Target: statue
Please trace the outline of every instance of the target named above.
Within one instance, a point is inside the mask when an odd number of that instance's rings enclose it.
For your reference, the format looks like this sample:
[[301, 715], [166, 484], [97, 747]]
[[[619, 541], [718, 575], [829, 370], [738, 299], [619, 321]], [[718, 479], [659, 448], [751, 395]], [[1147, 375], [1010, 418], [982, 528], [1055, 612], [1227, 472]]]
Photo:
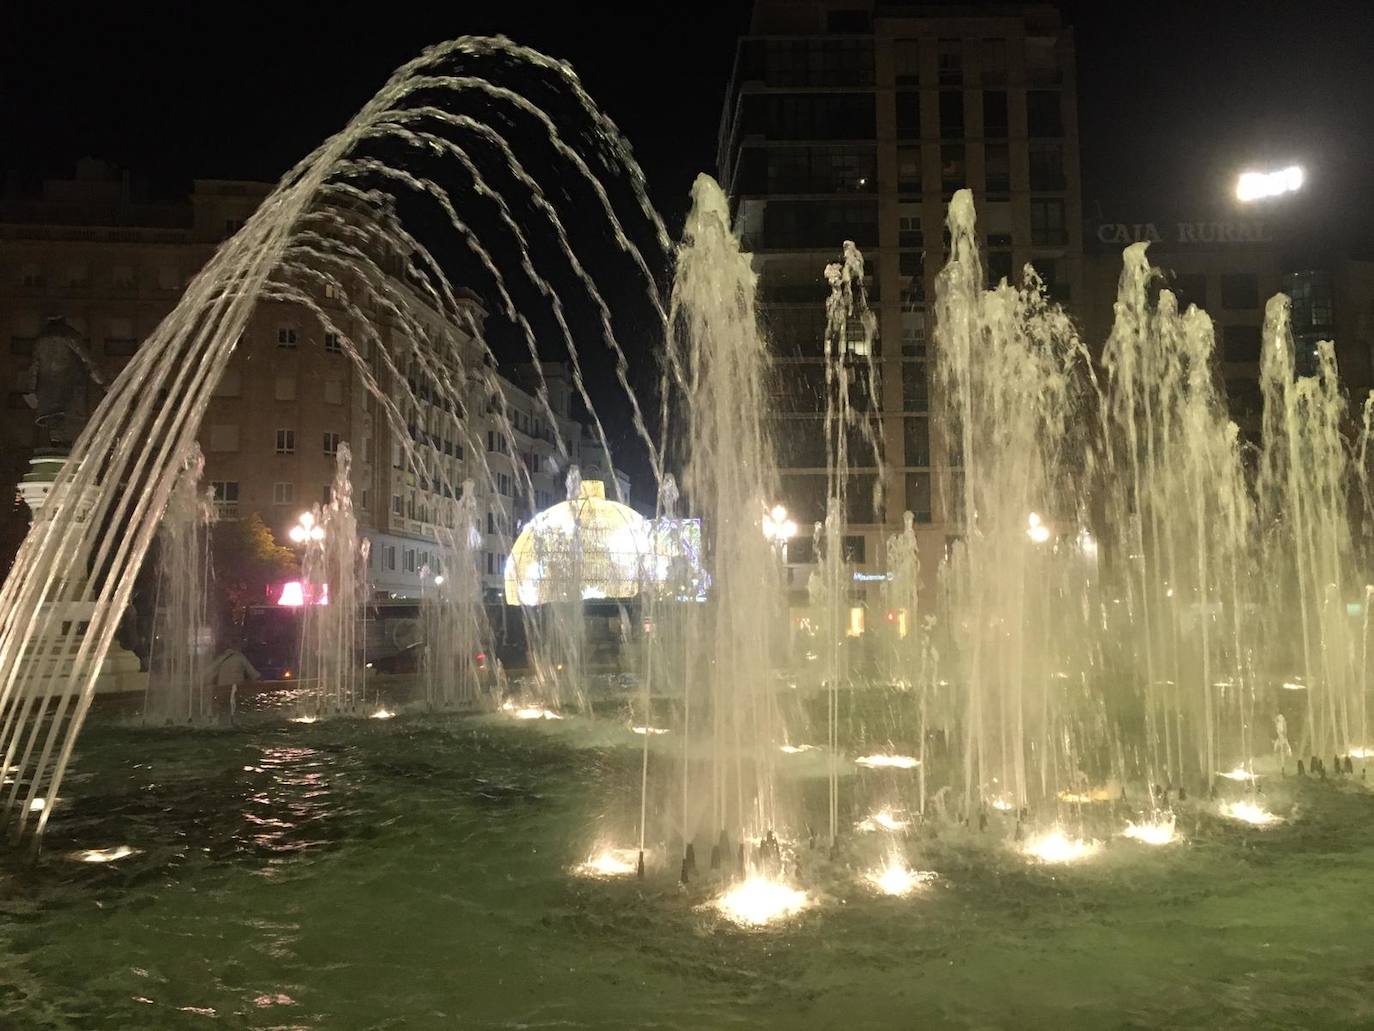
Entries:
[[47, 319], [36, 341], [32, 369], [33, 392], [25, 395], [25, 400], [35, 411], [35, 423], [48, 437], [39, 445], [65, 451], [72, 446], [88, 415], [88, 381], [103, 387], [105, 382], [89, 352], [83, 347], [78, 331], [61, 317]]

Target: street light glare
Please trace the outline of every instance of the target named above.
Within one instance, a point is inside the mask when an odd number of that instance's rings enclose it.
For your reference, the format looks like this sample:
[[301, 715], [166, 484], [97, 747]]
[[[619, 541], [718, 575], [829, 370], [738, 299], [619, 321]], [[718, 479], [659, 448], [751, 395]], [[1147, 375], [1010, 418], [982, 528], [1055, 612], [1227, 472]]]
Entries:
[[1306, 175], [1301, 167], [1295, 165], [1269, 172], [1253, 171], [1243, 172], [1239, 177], [1236, 188], [1237, 199], [1244, 203], [1277, 196], [1302, 189]]

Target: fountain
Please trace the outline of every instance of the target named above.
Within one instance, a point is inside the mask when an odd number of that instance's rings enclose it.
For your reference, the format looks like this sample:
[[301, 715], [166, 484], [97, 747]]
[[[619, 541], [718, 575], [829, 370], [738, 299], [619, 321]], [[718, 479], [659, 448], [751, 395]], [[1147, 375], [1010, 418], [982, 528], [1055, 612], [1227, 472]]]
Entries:
[[[923, 582], [911, 512], [888, 539], [882, 599], [889, 631], [870, 649], [843, 536], [860, 500], [855, 470], [874, 469], [873, 510], [883, 506], [874, 318], [865, 300], [863, 255], [849, 241], [816, 282], [824, 307], [826, 494], [810, 591], [808, 655], [788, 654], [785, 563], [765, 531], [781, 482], [767, 423], [772, 363], [756, 312], [756, 273], [731, 228], [728, 199], [707, 175], [696, 181], [666, 312], [659, 304], [646, 261], [621, 225], [602, 178], [622, 175], [651, 234], [665, 242], [626, 147], [564, 68], [501, 40], [456, 40], [404, 66], [348, 126], [292, 170], [249, 223], [220, 250], [116, 383], [72, 450], [0, 596], [0, 731], [16, 829], [41, 831], [48, 820], [139, 566], [162, 519], [171, 641], [189, 641], [205, 607], [193, 439], [210, 394], [256, 302], [297, 303], [339, 338], [436, 504], [437, 554], [423, 574], [421, 692], [430, 709], [470, 708], [488, 700], [519, 724], [571, 732], [594, 722], [584, 602], [617, 599], [634, 682], [616, 716], [615, 734], [632, 740], [638, 803], [574, 870], [596, 879], [644, 872], [644, 855], [680, 851], [681, 879], [726, 879], [712, 906], [734, 922], [757, 927], [817, 903], [798, 869], [826, 878], [847, 864], [845, 827], [869, 841], [955, 829], [1048, 864], [1087, 860], [1120, 834], [1150, 846], [1173, 842], [1186, 792], [1245, 791], [1214, 811], [1258, 827], [1288, 821], [1257, 801], [1269, 747], [1254, 728], [1276, 726], [1278, 773], [1291, 753], [1333, 758], [1339, 776], [1368, 748], [1368, 607], [1351, 499], [1372, 513], [1368, 455], [1374, 405], [1354, 450], [1345, 443], [1343, 405], [1331, 347], [1318, 348], [1315, 377], [1296, 377], [1286, 299], [1271, 301], [1265, 325], [1265, 420], [1254, 472], [1212, 374], [1214, 331], [1208, 315], [1159, 290], [1143, 244], [1125, 250], [1114, 327], [1097, 361], [1034, 272], [986, 290], [971, 193], [956, 192], [948, 212], [949, 256], [936, 287], [938, 411], [932, 429], [941, 503], [963, 532]], [[513, 453], [516, 437], [473, 314], [426, 245], [435, 232], [475, 255], [500, 309], [540, 353], [492, 252], [464, 218], [448, 176], [492, 204], [522, 276], [546, 299], [601, 445], [606, 443], [559, 296], [533, 262], [516, 209], [479, 168], [498, 164], [591, 300], [656, 481], [655, 515], [609, 530], [584, 515], [612, 506], [559, 442], [567, 501], [533, 517], [513, 544], [506, 590], [526, 614], [535, 674], [531, 698], [488, 691], [483, 662], [494, 662], [482, 595], [480, 498], [511, 490], [499, 448], [475, 440], [474, 411], [492, 416]], [[648, 430], [604, 302], [551, 204], [498, 127], [454, 108], [469, 94], [547, 129], [558, 157], [595, 199], [618, 247], [644, 280], [665, 327], [658, 436]], [[330, 500], [312, 512], [301, 573], [319, 593], [304, 615], [301, 722], [340, 712], [389, 720], [397, 711], [369, 692], [357, 628], [368, 598], [366, 549], [358, 545], [348, 445], [340, 446]], [[595, 168], [529, 99], [467, 71], [496, 56], [551, 74], [596, 127]], [[460, 417], [474, 465], [456, 485], [417, 450], [420, 399], [436, 399]], [[194, 723], [209, 712], [192, 652], [163, 655], [148, 711]], [[925, 877], [891, 851], [864, 881], [886, 895], [907, 896]], [[63, 623], [57, 602], [90, 614], [61, 667], [32, 661]], [[700, 518], [704, 570], [691, 564], [687, 516]], [[533, 497], [528, 467], [510, 461], [515, 490]]]
[[199, 448], [195, 446], [170, 499], [159, 533], [158, 580], [148, 683], [143, 715], [148, 724], [204, 724], [214, 717], [210, 678], [211, 636], [208, 609], [211, 540], [210, 531], [215, 516], [212, 495], [202, 484], [204, 461]]

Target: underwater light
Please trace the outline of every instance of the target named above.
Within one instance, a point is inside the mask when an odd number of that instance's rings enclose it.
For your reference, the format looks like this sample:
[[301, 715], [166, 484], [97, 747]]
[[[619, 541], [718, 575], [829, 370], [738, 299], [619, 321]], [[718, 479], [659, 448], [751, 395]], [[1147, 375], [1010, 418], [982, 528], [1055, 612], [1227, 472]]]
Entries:
[[368, 718], [382, 720], [391, 719], [395, 717], [396, 713], [382, 706], [370, 714]]
[[817, 746], [807, 744], [797, 745], [785, 744], [779, 747], [781, 751], [786, 754], [798, 754], [816, 749]]
[[80, 862], [101, 864], [117, 861], [137, 854], [138, 850], [124, 844], [110, 848], [82, 850], [71, 854], [70, 858]]
[[870, 768], [880, 768], [911, 769], [919, 765], [919, 760], [911, 756], [884, 754], [874, 754], [856, 758], [854, 762], [858, 765]]
[[649, 726], [634, 726], [630, 729], [636, 734], [641, 735], [649, 735], [654, 736], [667, 734], [670, 732], [668, 728], [661, 728]]
[[1252, 801], [1245, 800], [1230, 802], [1224, 802], [1219, 805], [1219, 812], [1223, 816], [1255, 826], [1267, 826], [1283, 822], [1283, 818], [1272, 813]]
[[500, 709], [517, 719], [526, 720], [562, 720], [562, 716], [550, 710], [537, 706], [518, 705], [511, 701], [505, 701]]
[[747, 927], [761, 927], [797, 914], [811, 904], [807, 893], [785, 883], [755, 875], [733, 886], [712, 903], [713, 908], [736, 924]]
[[910, 826], [910, 821], [896, 815], [889, 809], [885, 808], [870, 815], [856, 824], [856, 828], [862, 832], [868, 833], [880, 830], [893, 832], [903, 830]]
[[1251, 781], [1257, 779], [1255, 774], [1238, 766], [1228, 771], [1218, 771], [1217, 776], [1234, 781]]
[[594, 853], [586, 860], [573, 868], [575, 874], [586, 877], [606, 878], [632, 875], [638, 870], [638, 850], [606, 847]]
[[1022, 847], [1021, 852], [1028, 857], [1046, 863], [1072, 863], [1091, 857], [1101, 850], [1101, 842], [1080, 838], [1068, 838], [1060, 827], [1031, 838]]
[[1002, 812], [1010, 812], [1015, 810], [1016, 806], [1009, 799], [1000, 796], [990, 800], [989, 805], [995, 810]]
[[319, 718], [314, 715], [300, 715], [289, 718], [289, 722], [301, 724], [313, 724], [317, 722]]
[[1153, 846], [1165, 845], [1180, 840], [1175, 827], [1175, 819], [1173, 815], [1166, 817], [1159, 817], [1147, 820], [1140, 823], [1128, 822], [1122, 836]]
[[864, 880], [883, 894], [896, 897], [905, 897], [917, 889], [935, 880], [937, 875], [930, 871], [919, 871], [911, 869], [898, 856], [891, 856], [883, 867], [874, 869], [864, 874]]

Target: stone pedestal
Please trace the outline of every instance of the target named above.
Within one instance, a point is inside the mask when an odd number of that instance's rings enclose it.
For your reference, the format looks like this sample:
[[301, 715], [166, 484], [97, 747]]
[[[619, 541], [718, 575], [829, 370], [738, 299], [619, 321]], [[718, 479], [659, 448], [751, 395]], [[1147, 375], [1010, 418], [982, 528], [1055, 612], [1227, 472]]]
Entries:
[[[97, 609], [97, 602], [73, 600], [82, 596], [82, 583], [57, 583], [50, 593], [53, 600], [44, 603], [45, 612], [55, 612], [59, 621], [50, 635], [33, 642], [25, 659], [26, 675], [50, 676], [56, 672], [59, 681], [73, 675], [76, 655]], [[96, 684], [97, 694], [141, 693], [146, 689], [148, 673], [141, 671], [138, 657], [114, 640], [101, 665]], [[64, 452], [39, 450], [30, 460], [31, 469], [19, 483], [19, 491], [36, 519], [48, 500], [55, 481], [68, 457]], [[93, 498], [78, 499], [77, 519], [84, 521], [93, 506]], [[84, 575], [89, 559], [89, 554], [82, 554], [78, 566]], [[69, 633], [74, 625], [76, 633]]]

